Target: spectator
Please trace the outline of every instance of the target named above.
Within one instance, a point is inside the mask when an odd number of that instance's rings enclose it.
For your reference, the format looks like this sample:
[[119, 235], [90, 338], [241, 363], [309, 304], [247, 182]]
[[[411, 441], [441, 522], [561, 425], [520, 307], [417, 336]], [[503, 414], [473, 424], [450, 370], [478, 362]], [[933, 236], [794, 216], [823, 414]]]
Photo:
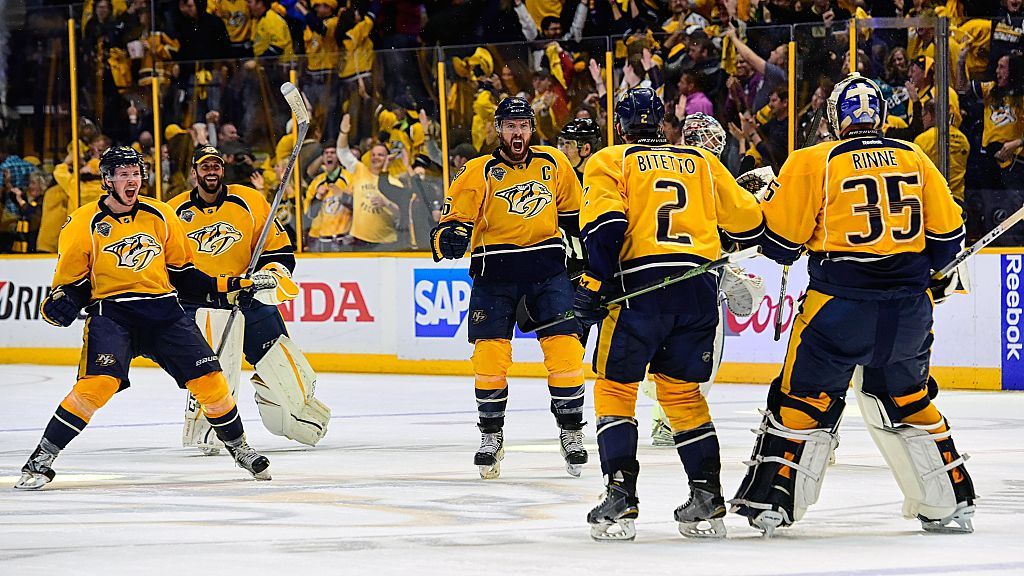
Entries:
[[756, 73], [761, 75], [760, 84], [753, 99], [750, 109], [755, 112], [767, 105], [772, 92], [780, 86], [785, 86], [787, 81], [787, 74], [788, 46], [784, 44], [777, 45], [771, 52], [767, 60], [760, 56], [740, 40], [734, 28], [730, 26], [725, 33], [737, 49], [738, 57], [743, 59]]
[[[797, 128], [797, 143], [806, 142], [812, 130], [816, 130], [820, 133], [822, 126], [827, 120], [824, 110], [821, 110], [825, 104], [834, 87], [834, 83], [830, 80], [826, 79], [822, 79], [812, 95], [811, 101], [800, 113]], [[812, 126], [814, 117], [820, 109], [822, 112], [819, 117], [819, 126]]]
[[684, 112], [680, 120], [684, 119], [686, 116], [700, 112], [714, 117], [714, 108], [711, 102], [701, 89], [700, 83], [700, 79], [697, 74], [692, 71], [683, 72], [678, 84], [678, 89], [680, 94], [677, 106], [677, 117], [679, 117], [678, 109], [682, 108]]
[[450, 153], [450, 177], [453, 179], [470, 159], [474, 158], [479, 155], [472, 145], [465, 143], [461, 143], [454, 148]]
[[321, 172], [314, 178], [307, 189], [305, 199], [305, 215], [308, 232], [307, 246], [310, 252], [333, 252], [339, 249], [343, 237], [351, 232], [352, 220], [352, 195], [348, 179], [351, 175], [343, 170], [338, 160], [336, 143], [325, 141], [323, 145]]
[[228, 36], [230, 57], [236, 59], [244, 59], [253, 57], [251, 40], [252, 32], [252, 20], [247, 0], [210, 0], [207, 8], [210, 13], [221, 19], [225, 26]]
[[[892, 136], [903, 139], [912, 140], [924, 130], [921, 117], [923, 105], [934, 99], [934, 62], [929, 56], [918, 56], [912, 60], [909, 69], [909, 80], [905, 85], [909, 99], [909, 132]], [[948, 105], [949, 111], [953, 118], [953, 126], [959, 126], [962, 121], [959, 98], [955, 89], [951, 85], [948, 89]]]
[[[14, 149], [13, 139], [5, 136], [0, 142], [0, 186], [5, 186], [9, 185], [15, 187], [23, 188], [27, 186], [29, 177], [32, 173], [36, 171], [36, 167], [18, 156], [9, 152], [10, 150]], [[11, 182], [6, 181], [9, 176]]]
[[[0, 203], [0, 252], [29, 253], [36, 252], [36, 242], [39, 231], [42, 213], [42, 204], [46, 178], [36, 170], [28, 175], [28, 185], [23, 188], [5, 184], [1, 187], [3, 199]], [[5, 178], [5, 183], [15, 180]]]
[[390, 152], [384, 144], [372, 145], [369, 167], [359, 161], [349, 148], [348, 137], [351, 127], [350, 117], [347, 113], [342, 120], [336, 145], [341, 166], [352, 175], [350, 182], [352, 192], [353, 212], [352, 228], [342, 242], [354, 250], [387, 250], [394, 249], [398, 240], [396, 226], [400, 219], [399, 206], [394, 200], [404, 193], [399, 182], [388, 175], [388, 161]]
[[903, 47], [897, 46], [890, 51], [885, 59], [884, 71], [881, 76], [875, 79], [888, 103], [888, 111], [890, 115], [898, 116], [906, 120], [909, 116], [909, 110], [907, 104], [909, 97], [905, 85], [909, 78], [909, 59], [906, 51]]
[[536, 115], [536, 121], [537, 133], [542, 140], [549, 143], [554, 142], [557, 135], [569, 118], [569, 110], [567, 101], [564, 91], [561, 86], [552, 81], [551, 76], [545, 69], [534, 73], [534, 93], [531, 105]]
[[754, 100], [762, 81], [762, 75], [754, 72], [746, 60], [737, 56], [735, 68], [737, 72], [726, 80], [727, 96], [725, 104], [724, 115], [726, 122], [734, 122], [738, 120], [740, 113], [752, 110]]
[[[960, 205], [964, 207], [965, 178], [970, 147], [968, 139], [959, 129], [951, 123], [949, 129], [949, 145], [948, 156], [949, 160], [948, 181], [950, 189], [954, 198]], [[938, 135], [936, 124], [936, 108], [935, 101], [931, 100], [923, 106], [922, 117], [924, 131], [913, 140], [917, 143], [937, 166], [939, 162]]]
[[[974, 97], [982, 100], [984, 109], [982, 143], [983, 153], [988, 159], [991, 169], [982, 171], [989, 174], [998, 172], [1001, 176], [1002, 186], [1007, 189], [1020, 190], [1024, 184], [1024, 124], [1024, 56], [1013, 54], [1000, 57], [997, 63], [995, 81], [985, 82], [971, 81], [967, 86]], [[960, 53], [959, 66], [963, 71], [966, 57], [966, 48]]]
[[379, 8], [379, 3], [375, 0], [364, 14], [358, 7], [353, 5], [339, 11], [335, 39], [342, 52], [341, 59], [343, 63], [339, 73], [339, 78], [341, 83], [340, 106], [332, 107], [332, 114], [328, 125], [332, 127], [338, 124], [340, 111], [347, 109], [359, 134], [369, 134], [372, 121], [372, 105], [368, 86], [374, 62], [374, 46], [370, 37]]
[[271, 0], [248, 0], [248, 6], [253, 22], [251, 33], [252, 50], [255, 57], [275, 56], [292, 57], [294, 53], [290, 30], [287, 23], [283, 17], [271, 8]]
[[768, 105], [769, 114], [768, 119], [762, 126], [757, 127], [756, 122], [748, 115], [742, 115], [743, 126], [742, 135], [745, 141], [740, 150], [745, 150], [746, 156], [741, 164], [740, 172], [745, 172], [756, 167], [770, 165], [777, 174], [788, 153], [788, 92], [786, 88], [780, 87], [772, 91]]

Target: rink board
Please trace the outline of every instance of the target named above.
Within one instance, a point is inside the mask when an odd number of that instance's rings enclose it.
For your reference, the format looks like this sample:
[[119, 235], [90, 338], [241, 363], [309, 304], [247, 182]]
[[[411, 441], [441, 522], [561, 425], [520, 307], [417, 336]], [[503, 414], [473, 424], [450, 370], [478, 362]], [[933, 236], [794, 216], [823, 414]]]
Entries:
[[[295, 278], [301, 289], [297, 299], [280, 307], [292, 337], [309, 355], [315, 369], [332, 371], [417, 373], [430, 374], [471, 374], [471, 347], [466, 338], [471, 281], [468, 275], [468, 260], [435, 263], [423, 255], [390, 254], [386, 255], [300, 255]], [[1021, 277], [1024, 256], [1018, 251], [991, 251], [971, 259], [972, 293], [950, 298], [936, 310], [933, 373], [944, 388], [1024, 389], [1024, 368], [1020, 322], [1022, 318]], [[68, 329], [54, 328], [38, 318], [38, 307], [51, 279], [55, 261], [53, 256], [0, 257], [0, 362], [74, 364], [79, 358], [83, 320]], [[754, 316], [740, 319], [725, 309], [726, 342], [719, 382], [769, 382], [777, 373], [786, 350], [786, 339], [774, 342], [772, 321], [778, 298], [781, 267], [761, 258], [746, 262], [747, 271], [764, 277], [768, 292]], [[540, 348], [533, 336], [516, 332], [513, 375], [536, 376], [544, 375]], [[807, 284], [806, 259], [791, 268], [783, 315], [787, 331], [793, 318], [793, 302], [801, 296]]]

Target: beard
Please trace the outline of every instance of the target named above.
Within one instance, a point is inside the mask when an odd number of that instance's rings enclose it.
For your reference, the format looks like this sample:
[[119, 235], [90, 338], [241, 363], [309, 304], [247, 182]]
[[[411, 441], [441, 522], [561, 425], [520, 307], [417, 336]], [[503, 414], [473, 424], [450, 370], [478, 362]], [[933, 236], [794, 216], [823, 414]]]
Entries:
[[[197, 184], [206, 192], [210, 194], [215, 194], [221, 187], [223, 180], [220, 176], [207, 175], [206, 177], [197, 178]], [[215, 183], [211, 184], [207, 182], [207, 178], [215, 179]]]
[[529, 140], [519, 135], [515, 135], [511, 139], [507, 140], [503, 137], [501, 143], [501, 147], [504, 154], [507, 158], [514, 163], [520, 163], [526, 159], [529, 149]]

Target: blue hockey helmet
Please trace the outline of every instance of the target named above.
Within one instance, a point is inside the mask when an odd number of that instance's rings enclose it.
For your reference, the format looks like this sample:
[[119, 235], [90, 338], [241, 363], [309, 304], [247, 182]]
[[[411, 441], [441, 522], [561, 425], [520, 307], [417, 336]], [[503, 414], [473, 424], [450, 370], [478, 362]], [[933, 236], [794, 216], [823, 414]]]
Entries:
[[880, 131], [884, 125], [887, 114], [887, 104], [877, 84], [871, 80], [856, 73], [852, 73], [836, 85], [826, 103], [828, 126], [832, 135], [838, 139], [852, 126], [862, 126], [869, 130]]
[[652, 88], [635, 88], [627, 91], [615, 106], [615, 118], [621, 132], [624, 136], [639, 137], [659, 137], [661, 133], [661, 124], [665, 114], [665, 108], [663, 103]]
[[535, 129], [535, 114], [533, 108], [525, 98], [514, 96], [503, 99], [497, 106], [494, 115], [494, 120], [495, 130], [500, 132], [500, 125], [501, 121], [509, 119], [529, 119], [531, 122], [531, 129]]

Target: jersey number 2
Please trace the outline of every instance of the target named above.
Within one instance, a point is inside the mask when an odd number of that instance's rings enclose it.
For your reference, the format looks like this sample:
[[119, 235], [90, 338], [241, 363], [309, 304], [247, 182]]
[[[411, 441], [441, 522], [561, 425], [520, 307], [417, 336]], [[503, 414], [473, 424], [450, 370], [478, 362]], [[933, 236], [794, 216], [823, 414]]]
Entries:
[[[881, 187], [884, 187], [888, 202], [888, 213], [893, 216], [899, 216], [909, 209], [910, 213], [906, 227], [899, 229], [894, 228], [889, 231], [893, 240], [898, 243], [911, 241], [922, 232], [922, 213], [920, 200], [913, 196], [903, 197], [902, 192], [902, 185], [920, 186], [918, 174], [897, 174], [881, 176]], [[864, 191], [866, 203], [852, 206], [853, 214], [866, 214], [868, 222], [868, 231], [862, 234], [850, 233], [845, 236], [851, 245], [870, 245], [878, 241], [885, 232], [886, 224], [880, 204], [881, 200], [879, 176], [864, 176], [844, 180], [842, 184], [842, 192], [851, 192]]]
[[692, 237], [684, 232], [672, 232], [672, 214], [685, 210], [687, 205], [687, 194], [685, 186], [679, 181], [668, 179], [662, 179], [655, 182], [654, 193], [674, 193], [675, 200], [663, 204], [658, 207], [656, 214], [657, 225], [656, 230], [656, 241], [660, 243], [671, 243], [687, 245], [692, 245]]

